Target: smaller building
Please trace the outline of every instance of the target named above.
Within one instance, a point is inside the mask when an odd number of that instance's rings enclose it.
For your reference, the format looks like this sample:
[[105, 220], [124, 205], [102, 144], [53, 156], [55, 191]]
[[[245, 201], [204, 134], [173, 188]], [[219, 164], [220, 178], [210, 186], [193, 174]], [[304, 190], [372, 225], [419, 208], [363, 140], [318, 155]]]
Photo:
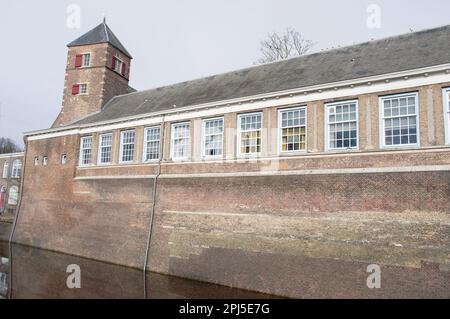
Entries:
[[11, 153], [9, 154], [0, 154], [0, 222], [5, 221], [12, 221], [19, 201], [20, 186], [22, 171], [24, 153]]

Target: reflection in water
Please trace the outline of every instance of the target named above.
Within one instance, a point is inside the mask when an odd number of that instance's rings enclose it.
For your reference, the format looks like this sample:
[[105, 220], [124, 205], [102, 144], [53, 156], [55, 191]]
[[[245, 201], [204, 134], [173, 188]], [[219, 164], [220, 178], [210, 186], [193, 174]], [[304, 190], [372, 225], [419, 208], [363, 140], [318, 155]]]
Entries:
[[[2, 280], [0, 284], [0, 296], [4, 298], [84, 298], [126, 298], [141, 299], [145, 297], [150, 298], [266, 298], [271, 296], [247, 291], [152, 273], [146, 273], [145, 283], [142, 270], [133, 269], [78, 257], [16, 244], [10, 246], [5, 242], [0, 242], [0, 256], [5, 264], [0, 264], [0, 272]], [[66, 272], [67, 266], [73, 264], [79, 265], [81, 270], [81, 289], [69, 289], [66, 284], [67, 278], [70, 274]], [[11, 282], [10, 288], [7, 283]]]

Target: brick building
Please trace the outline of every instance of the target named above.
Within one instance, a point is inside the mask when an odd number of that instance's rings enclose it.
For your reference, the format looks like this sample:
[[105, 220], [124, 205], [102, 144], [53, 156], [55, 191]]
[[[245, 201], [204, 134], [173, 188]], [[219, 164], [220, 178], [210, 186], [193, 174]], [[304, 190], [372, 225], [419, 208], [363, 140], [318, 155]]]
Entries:
[[[27, 133], [23, 188], [14, 240], [21, 243], [162, 273], [293, 297], [301, 296], [296, 287], [309, 269], [326, 268], [327, 261], [342, 262], [338, 268], [346, 279], [346, 270], [376, 262], [390, 266], [420, 269], [424, 261], [436, 264], [448, 274], [448, 227], [450, 204], [450, 26], [427, 30], [313, 54], [150, 90], [134, 92], [128, 86], [131, 56], [104, 22], [69, 45], [62, 109], [52, 128]], [[423, 248], [432, 244], [439, 248], [432, 251]], [[412, 226], [404, 228], [405, 219]]]
[[0, 168], [1, 172], [0, 179], [0, 216], [1, 220], [5, 219], [6, 220], [11, 221], [17, 208], [20, 191], [20, 184], [23, 161], [24, 153], [13, 153], [11, 154], [0, 154]]

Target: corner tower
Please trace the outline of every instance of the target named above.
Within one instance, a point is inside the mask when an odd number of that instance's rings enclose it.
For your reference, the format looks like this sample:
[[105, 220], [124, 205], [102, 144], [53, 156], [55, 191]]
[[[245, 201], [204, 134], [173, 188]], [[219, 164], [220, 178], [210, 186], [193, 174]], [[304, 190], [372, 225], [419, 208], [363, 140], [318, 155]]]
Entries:
[[130, 71], [130, 65], [132, 57], [107, 25], [105, 19], [103, 22], [88, 32], [72, 42], [68, 44], [68, 53], [65, 77], [64, 91], [61, 111], [52, 126], [54, 128], [70, 124], [95, 112], [99, 112], [104, 105], [114, 96], [128, 93], [132, 89], [128, 86]]

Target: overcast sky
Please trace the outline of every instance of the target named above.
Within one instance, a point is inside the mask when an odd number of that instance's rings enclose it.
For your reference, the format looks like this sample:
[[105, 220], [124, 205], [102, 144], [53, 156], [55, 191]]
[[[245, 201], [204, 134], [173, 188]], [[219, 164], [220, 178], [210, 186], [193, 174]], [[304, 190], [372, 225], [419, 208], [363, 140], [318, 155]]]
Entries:
[[[367, 41], [409, 32], [410, 28], [415, 31], [450, 24], [450, 0], [421, 1], [415, 0], [374, 1], [352, 0], [329, 1], [235, 0], [124, 1], [102, 0], [93, 1], [15, 0], [0, 0], [0, 136], [9, 137], [21, 143], [23, 132], [48, 128], [59, 113], [63, 91], [67, 44], [100, 23], [104, 14], [110, 27], [133, 56], [130, 85], [139, 90], [147, 89], [250, 66], [260, 57], [259, 42], [270, 32], [282, 32], [288, 27], [296, 28], [306, 38], [318, 42], [312, 51]], [[66, 10], [70, 4], [77, 4], [81, 10], [81, 28], [69, 28], [67, 22], [69, 15]], [[375, 4], [381, 9], [379, 29], [372, 18], [375, 11], [366, 12], [370, 4]]]

